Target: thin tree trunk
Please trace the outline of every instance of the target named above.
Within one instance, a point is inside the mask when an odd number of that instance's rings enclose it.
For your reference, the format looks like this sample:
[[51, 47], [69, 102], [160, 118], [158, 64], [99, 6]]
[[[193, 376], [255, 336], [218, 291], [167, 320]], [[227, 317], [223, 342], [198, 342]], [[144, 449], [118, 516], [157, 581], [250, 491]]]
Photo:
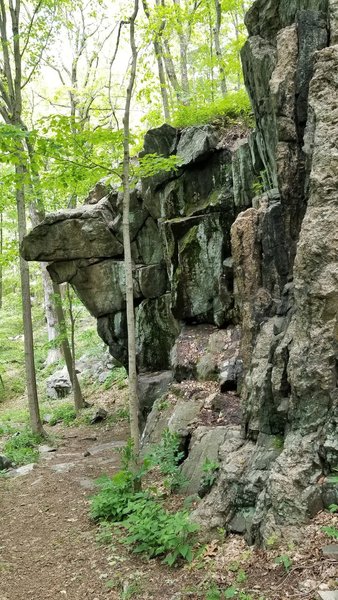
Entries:
[[170, 113], [169, 102], [165, 73], [163, 62], [161, 45], [157, 42], [154, 42], [154, 50], [156, 55], [160, 85], [162, 102], [165, 121], [170, 124], [171, 118]]
[[[236, 41], [238, 42], [239, 38], [239, 29], [238, 18], [238, 14], [235, 12], [233, 15], [233, 22], [235, 30]], [[241, 73], [239, 70], [237, 73], [237, 89], [238, 91], [241, 87]], [[238, 54], [239, 64], [241, 64], [240, 60], [240, 56], [238, 52]]]
[[177, 7], [177, 11], [179, 26], [180, 27], [179, 34], [180, 58], [181, 90], [182, 88], [182, 103], [189, 106], [190, 100], [190, 90], [188, 74], [187, 56], [187, 52], [188, 44], [187, 37], [184, 31], [184, 26], [180, 17], [180, 0], [173, 0], [174, 5]]
[[[46, 364], [50, 365], [59, 361], [61, 357], [61, 353], [60, 348], [54, 345], [58, 335], [57, 330], [57, 316], [54, 301], [52, 281], [47, 270], [47, 263], [40, 263], [43, 290], [44, 292], [44, 305], [47, 328], [48, 341], [53, 345], [48, 349]], [[40, 185], [40, 176], [34, 164], [34, 149], [27, 137], [26, 144], [27, 150], [30, 162], [30, 185], [32, 196], [29, 207], [31, 222], [34, 227], [41, 223], [45, 216], [45, 210]], [[27, 130], [26, 126], [22, 126]]]
[[[23, 128], [21, 119], [22, 115], [22, 59], [20, 47], [21, 38], [19, 29], [20, 7], [20, 0], [16, 0], [15, 6], [11, 0], [8, 5], [11, 20], [12, 42], [12, 48], [7, 37], [7, 18], [5, 0], [0, 0], [0, 24], [1, 42], [3, 54], [3, 68], [2, 73], [7, 84], [8, 94], [2, 85], [1, 91], [2, 103], [2, 115], [5, 121], [19, 128]], [[39, 409], [34, 358], [34, 350], [31, 303], [29, 271], [27, 262], [20, 256], [19, 262], [20, 266], [21, 289], [24, 337], [24, 348], [27, 392], [31, 426], [33, 433], [44, 434]], [[26, 216], [24, 178], [26, 171], [24, 148], [19, 144], [17, 150], [17, 156], [18, 162], [15, 166], [16, 181], [15, 186], [18, 226], [18, 236], [20, 246], [26, 231]], [[14, 65], [12, 68], [10, 49], [12, 49]]]
[[[71, 347], [72, 369], [72, 375], [73, 379], [72, 382], [74, 393], [74, 403], [77, 410], [81, 409], [85, 406], [78, 380], [76, 372], [76, 359], [75, 336], [75, 322], [76, 320], [74, 315], [72, 298], [69, 284], [66, 284], [66, 291], [68, 302], [69, 315], [70, 321], [71, 333], [70, 337], [71, 341]], [[73, 384], [77, 381], [76, 385]]]
[[48, 340], [51, 346], [48, 350], [46, 361], [47, 366], [53, 364], [60, 360], [62, 355], [60, 348], [56, 343], [58, 332], [57, 330], [58, 322], [54, 298], [54, 294], [53, 285], [49, 274], [47, 270], [47, 263], [40, 263], [44, 295], [44, 305], [47, 328]]
[[188, 75], [187, 56], [187, 45], [185, 40], [185, 36], [181, 35], [180, 38], [180, 60], [181, 78], [181, 82], [183, 97], [183, 102], [186, 106], [190, 104], [190, 88]]
[[131, 437], [133, 441], [135, 459], [137, 464], [140, 446], [139, 421], [139, 403], [137, 385], [135, 321], [133, 289], [133, 266], [131, 252], [130, 229], [130, 184], [129, 180], [130, 170], [130, 107], [136, 74], [137, 56], [137, 52], [135, 40], [135, 22], [138, 11], [138, 0], [134, 0], [134, 11], [129, 21], [130, 33], [130, 45], [132, 53], [132, 60], [130, 76], [127, 90], [123, 121], [124, 133], [123, 145], [124, 149], [123, 168], [123, 236], [126, 289], [127, 324], [128, 336], [128, 371], [129, 393], [130, 421]]
[[0, 309], [2, 308], [3, 304], [3, 269], [1, 259], [2, 261], [3, 249], [3, 214], [1, 211], [0, 216]]
[[163, 58], [164, 63], [168, 79], [172, 87], [176, 94], [177, 99], [180, 103], [182, 100], [182, 96], [179, 82], [177, 77], [176, 72], [169, 45], [168, 40], [163, 39], [163, 45], [164, 49]]
[[210, 5], [208, 3], [208, 9], [209, 29], [210, 51], [210, 62], [211, 66], [210, 70], [211, 90], [211, 97], [212, 103], [214, 100], [214, 67], [213, 60], [214, 62], [213, 41], [213, 37], [212, 18], [210, 9]]
[[73, 358], [69, 343], [64, 313], [62, 304], [62, 300], [59, 285], [53, 281], [53, 289], [56, 309], [61, 339], [61, 344], [62, 352], [64, 357], [71, 382], [73, 390], [74, 403], [76, 412], [85, 407], [85, 403], [82, 394], [81, 389], [77, 375], [75, 365], [75, 354]]
[[[33, 329], [32, 324], [31, 303], [30, 284], [28, 263], [20, 256], [20, 272], [21, 282], [23, 323], [24, 331], [24, 345], [27, 392], [31, 426], [33, 433], [44, 434], [42, 423], [40, 416], [37, 391], [34, 357]], [[22, 241], [26, 233], [25, 197], [24, 193], [23, 180], [25, 169], [20, 165], [16, 165], [15, 169], [17, 181], [16, 184], [16, 196], [18, 223], [19, 245]]]
[[221, 5], [220, 0], [214, 0], [215, 4], [216, 20], [215, 26], [213, 30], [214, 34], [214, 39], [216, 55], [218, 59], [219, 63], [220, 83], [222, 93], [224, 96], [227, 92], [227, 88], [225, 74], [224, 70], [222, 53], [220, 41], [220, 34], [222, 14], [221, 13]]
[[[163, 109], [165, 121], [168, 123], [170, 122], [170, 116], [169, 101], [166, 82], [165, 73], [163, 62], [163, 52], [161, 44], [159, 40], [160, 33], [154, 33], [155, 37], [153, 41], [153, 46], [158, 68], [158, 72]], [[148, 20], [150, 20], [150, 13], [148, 5], [146, 0], [142, 0], [144, 12]]]

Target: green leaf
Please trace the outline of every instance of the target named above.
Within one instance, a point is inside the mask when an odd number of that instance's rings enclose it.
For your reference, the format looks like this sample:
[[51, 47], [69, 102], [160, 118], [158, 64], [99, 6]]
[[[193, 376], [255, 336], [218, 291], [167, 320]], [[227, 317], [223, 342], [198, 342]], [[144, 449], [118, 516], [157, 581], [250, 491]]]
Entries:
[[236, 596], [238, 592], [237, 590], [234, 586], [230, 586], [232, 587], [227, 588], [224, 593], [224, 598], [228, 599]]

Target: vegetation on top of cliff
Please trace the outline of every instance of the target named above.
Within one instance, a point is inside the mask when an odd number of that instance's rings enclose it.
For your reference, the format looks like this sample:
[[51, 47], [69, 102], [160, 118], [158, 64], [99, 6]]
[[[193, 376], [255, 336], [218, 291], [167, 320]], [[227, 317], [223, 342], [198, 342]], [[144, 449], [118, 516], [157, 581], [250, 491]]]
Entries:
[[188, 126], [201, 125], [215, 122], [223, 126], [229, 126], [238, 122], [251, 127], [253, 123], [252, 111], [250, 101], [246, 90], [243, 88], [236, 91], [228, 92], [226, 96], [209, 103], [202, 103], [198, 100], [193, 102], [188, 106], [181, 105], [176, 108], [173, 118], [173, 123], [176, 127], [183, 128]]

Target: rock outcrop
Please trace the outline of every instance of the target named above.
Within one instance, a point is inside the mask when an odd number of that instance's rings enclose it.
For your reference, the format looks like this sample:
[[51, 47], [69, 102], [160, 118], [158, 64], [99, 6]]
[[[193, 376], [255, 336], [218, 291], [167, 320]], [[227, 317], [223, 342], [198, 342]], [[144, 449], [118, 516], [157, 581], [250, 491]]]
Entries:
[[[255, 131], [228, 144], [229, 135], [213, 126], [191, 127], [181, 131], [167, 125], [146, 133], [144, 154], [178, 155], [182, 163], [177, 170], [144, 179], [132, 194], [131, 236], [135, 266], [134, 287], [139, 372], [172, 370], [177, 383], [170, 384], [171, 374], [164, 375], [163, 397], [155, 401], [143, 435], [148, 444], [157, 442], [163, 427], [179, 433], [187, 457], [182, 469], [192, 479], [190, 491], [198, 491], [205, 458], [218, 462], [217, 478], [195, 513], [195, 518], [209, 526], [221, 526], [245, 535], [252, 542], [263, 542], [303, 522], [330, 503], [338, 502], [338, 490], [328, 477], [338, 469], [338, 53], [338, 6], [336, 0], [256, 0], [246, 18], [249, 37], [242, 51], [243, 70], [257, 125]], [[89, 311], [98, 319], [98, 330], [114, 357], [125, 364], [127, 349], [120, 194], [100, 186], [83, 207], [50, 215], [25, 238], [22, 251], [26, 259], [48, 261], [50, 274], [56, 282], [70, 281]], [[152, 407], [146, 404], [143, 418]]]
[[[212, 126], [192, 127], [180, 131], [167, 124], [149, 132], [145, 135], [144, 154], [160, 153], [165, 157], [175, 154], [179, 156], [181, 166], [175, 171], [161, 173], [143, 180], [141, 185], [134, 189], [131, 198], [131, 234], [133, 258], [135, 262], [134, 281], [134, 293], [136, 318], [138, 365], [140, 371], [160, 371], [170, 368], [170, 353], [183, 323], [207, 323], [222, 327], [233, 322], [234, 301], [230, 233], [231, 225], [241, 209], [251, 202], [247, 196], [237, 207], [232, 190], [232, 151], [223, 138], [224, 132]], [[122, 195], [100, 184], [82, 207], [51, 214], [25, 238], [22, 251], [27, 260], [41, 260], [49, 262], [48, 271], [56, 283], [69, 282], [92, 315], [98, 319], [98, 333], [109, 347], [113, 357], [125, 365], [127, 356], [127, 341], [125, 307], [125, 290], [122, 236]]]
[[246, 374], [242, 389], [243, 439], [223, 444], [221, 451], [227, 451], [217, 484], [197, 511], [201, 520], [212, 518], [215, 525], [227, 522], [234, 532], [238, 522], [251, 540], [260, 541], [280, 533], [284, 526], [299, 525], [338, 497], [337, 487], [326, 478], [338, 467], [338, 366], [338, 179], [337, 146], [338, 83], [337, 72], [338, 46], [328, 46], [334, 38], [338, 14], [335, 2], [273, 2], [257, 0], [246, 17], [250, 36], [242, 52], [245, 79], [257, 121], [257, 141], [267, 180], [272, 190], [253, 201], [253, 206], [239, 216], [232, 227], [232, 243], [238, 308], [242, 325], [242, 353]]

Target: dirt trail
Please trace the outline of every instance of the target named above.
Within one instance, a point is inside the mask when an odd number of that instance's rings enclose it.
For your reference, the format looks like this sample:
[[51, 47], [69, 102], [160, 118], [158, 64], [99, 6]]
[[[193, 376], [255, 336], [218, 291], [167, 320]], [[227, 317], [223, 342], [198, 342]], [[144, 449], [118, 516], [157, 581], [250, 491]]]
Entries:
[[[69, 600], [115, 598], [120, 596], [105, 586], [108, 568], [107, 552], [95, 542], [96, 528], [88, 517], [88, 501], [95, 478], [105, 473], [113, 473], [119, 465], [118, 447], [122, 445], [127, 433], [122, 431], [117, 436], [110, 432], [93, 432], [93, 428], [67, 429], [56, 452], [44, 454], [35, 469], [29, 474], [11, 479], [0, 479], [0, 600], [55, 600], [64, 598]], [[84, 457], [86, 451], [90, 452], [90, 456]]]
[[[338, 584], [338, 565], [336, 561], [322, 556], [320, 548], [327, 542], [320, 526], [331, 524], [338, 526], [338, 517], [322, 513], [304, 529], [301, 541], [292, 550], [290, 545], [267, 552], [248, 547], [240, 536], [230, 536], [222, 542], [216, 539], [206, 545], [204, 555], [193, 565], [172, 569], [154, 560], [148, 561], [131, 554], [115, 540], [108, 546], [99, 546], [96, 540], [97, 528], [89, 519], [89, 497], [93, 492], [95, 479], [104, 473], [111, 474], [118, 468], [120, 456], [117, 450], [128, 436], [127, 430], [119, 425], [109, 432], [99, 428], [66, 428], [59, 430], [63, 437], [56, 452], [44, 454], [35, 469], [26, 475], [11, 479], [0, 478], [0, 600], [118, 600], [132, 598], [140, 600], [199, 600], [211, 597], [207, 592], [215, 585], [225, 590], [231, 585], [242, 590], [236, 597], [248, 600], [313, 600], [318, 597], [316, 592], [322, 583], [335, 590]], [[288, 572], [276, 563], [275, 557], [287, 553], [294, 564]]]

